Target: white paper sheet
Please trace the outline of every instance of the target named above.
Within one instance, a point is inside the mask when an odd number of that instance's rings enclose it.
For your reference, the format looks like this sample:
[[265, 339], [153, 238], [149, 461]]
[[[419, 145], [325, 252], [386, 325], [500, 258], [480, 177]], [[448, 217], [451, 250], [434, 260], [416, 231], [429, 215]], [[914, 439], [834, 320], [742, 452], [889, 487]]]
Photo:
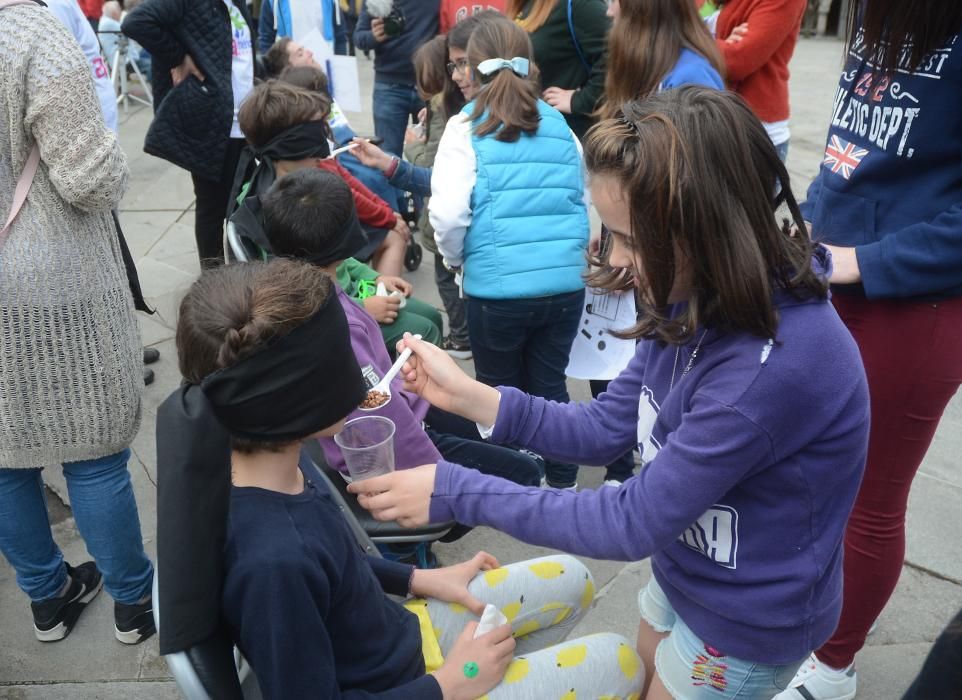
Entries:
[[636, 311], [633, 293], [605, 293], [589, 288], [586, 292], [585, 305], [577, 334], [573, 342], [568, 366], [566, 372], [567, 376], [579, 379], [614, 379], [628, 364], [635, 353], [636, 341], [620, 339], [610, 334], [609, 330], [625, 330], [636, 323]]
[[362, 112], [362, 105], [357, 62], [356, 57], [346, 56], [332, 56], [326, 59], [327, 72], [332, 94], [342, 110], [350, 112]]

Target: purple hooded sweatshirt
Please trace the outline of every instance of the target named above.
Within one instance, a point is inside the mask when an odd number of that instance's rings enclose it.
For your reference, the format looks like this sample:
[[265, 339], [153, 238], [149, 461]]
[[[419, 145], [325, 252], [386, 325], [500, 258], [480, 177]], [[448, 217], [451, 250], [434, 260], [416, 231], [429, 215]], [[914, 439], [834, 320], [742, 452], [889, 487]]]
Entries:
[[[423, 428], [422, 423], [430, 405], [421, 398], [402, 389], [402, 381], [397, 377], [391, 384], [392, 400], [382, 407], [369, 411], [356, 410], [348, 416], [348, 420], [363, 416], [380, 415], [392, 420], [396, 427], [394, 443], [396, 469], [404, 469], [436, 462], [440, 459], [440, 454]], [[347, 317], [352, 347], [368, 387], [375, 386], [392, 365], [379, 327], [372, 316], [335, 284], [338, 299]], [[332, 438], [323, 438], [319, 440], [329, 465], [343, 473], [347, 473], [343, 455]]]
[[841, 612], [843, 534], [864, 470], [869, 422], [868, 390], [857, 346], [828, 300], [798, 301], [779, 294], [779, 328], [774, 342], [747, 334], [698, 330], [690, 344], [679, 349], [653, 341], [640, 342], [632, 362], [601, 397], [589, 403], [558, 404], [504, 386], [492, 440], [526, 447], [549, 458], [603, 466], [638, 442], [645, 466], [621, 487], [574, 492], [525, 488], [444, 462], [438, 463], [430, 520], [492, 526], [527, 542], [590, 557], [628, 561], [651, 557], [654, 575], [680, 618], [705, 642], [731, 656], [760, 663], [779, 664], [800, 661], [832, 635]]

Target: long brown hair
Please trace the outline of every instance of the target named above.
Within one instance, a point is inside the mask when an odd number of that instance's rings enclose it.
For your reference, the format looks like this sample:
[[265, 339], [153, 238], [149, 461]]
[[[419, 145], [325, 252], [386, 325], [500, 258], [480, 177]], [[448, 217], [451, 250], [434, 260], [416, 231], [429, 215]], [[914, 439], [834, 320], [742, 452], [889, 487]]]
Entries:
[[861, 27], [862, 33], [861, 43], [865, 46], [863, 55], [889, 75], [900, 69], [910, 71], [916, 69], [927, 55], [944, 44], [962, 30], [962, 2], [954, 0], [863, 0], [852, 3], [848, 20], [849, 28], [848, 47], [855, 45]]
[[[560, 0], [507, 0], [506, 7], [506, 16], [516, 21], [527, 33], [533, 33], [543, 26], [551, 12]], [[525, 11], [526, 7], [530, 8], [525, 17], [521, 18], [521, 14]]]
[[620, 0], [620, 14], [609, 33], [605, 94], [598, 114], [603, 118], [611, 117], [623, 103], [645, 97], [657, 91], [659, 85], [677, 62], [684, 47], [703, 56], [724, 77], [724, 63], [715, 41], [695, 8], [694, 0]]
[[[811, 268], [813, 245], [806, 235], [791, 236], [788, 223], [777, 225], [774, 211], [784, 200], [800, 230], [806, 230], [791, 190], [788, 175], [761, 123], [739, 96], [692, 85], [625, 104], [615, 117], [602, 121], [587, 133], [584, 156], [590, 175], [610, 177], [622, 188], [631, 217], [630, 245], [641, 262], [645, 288], [638, 296], [639, 323], [624, 336], [654, 338], [670, 343], [688, 342], [699, 325], [775, 339], [778, 319], [772, 292], [781, 288], [799, 297], [827, 295], [827, 282]], [[668, 297], [675, 283], [677, 257], [691, 270], [689, 305], [676, 317], [668, 318]], [[610, 267], [604, 254], [595, 284], [618, 290], [625, 287], [625, 270]]]
[[[540, 120], [537, 104], [540, 96], [539, 74], [533, 59], [532, 44], [526, 32], [506, 18], [501, 17], [480, 23], [475, 29], [468, 44], [467, 55], [475, 79], [480, 78], [484, 86], [477, 97], [471, 119], [476, 120], [486, 117], [474, 128], [478, 137], [494, 133], [497, 140], [507, 142], [517, 141], [522, 133], [533, 134], [537, 131]], [[506, 67], [485, 78], [479, 74], [478, 65], [485, 60], [495, 58], [512, 59], [516, 57], [529, 59], [529, 74], [524, 78]]]

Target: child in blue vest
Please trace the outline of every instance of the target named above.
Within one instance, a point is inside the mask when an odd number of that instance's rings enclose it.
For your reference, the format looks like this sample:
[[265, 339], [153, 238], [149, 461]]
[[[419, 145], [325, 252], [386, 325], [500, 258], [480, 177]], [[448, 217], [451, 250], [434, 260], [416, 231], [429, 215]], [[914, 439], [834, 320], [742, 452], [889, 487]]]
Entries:
[[[445, 265], [462, 273], [470, 340], [478, 380], [490, 385], [509, 385], [552, 400], [566, 402], [565, 368], [581, 313], [584, 296], [585, 253], [589, 231], [580, 146], [561, 114], [539, 98], [538, 76], [528, 35], [508, 19], [493, 17], [475, 29], [468, 44], [467, 59], [474, 80], [482, 86], [475, 99], [449, 121], [439, 146], [433, 170], [429, 216]], [[573, 463], [546, 462], [547, 485], [562, 488], [574, 488], [578, 469]]]

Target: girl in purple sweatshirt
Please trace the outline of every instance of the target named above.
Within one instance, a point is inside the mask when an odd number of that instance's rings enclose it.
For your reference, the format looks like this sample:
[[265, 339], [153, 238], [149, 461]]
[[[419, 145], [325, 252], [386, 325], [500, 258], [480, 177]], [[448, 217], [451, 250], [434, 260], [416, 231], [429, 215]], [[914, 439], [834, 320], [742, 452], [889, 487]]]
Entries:
[[588, 404], [557, 404], [508, 388], [489, 388], [469, 379], [440, 351], [408, 338], [416, 356], [405, 369], [406, 386], [434, 404], [477, 422], [495, 442], [524, 446], [552, 458], [602, 466], [637, 443], [645, 467], [620, 488], [577, 493], [521, 487], [443, 462], [373, 479], [353, 488], [376, 517], [412, 525], [445, 519], [495, 527], [525, 541], [593, 557], [622, 560], [652, 558], [653, 578], [641, 593], [638, 649], [648, 668], [646, 698], [770, 698], [788, 685], [796, 669], [834, 630], [841, 608], [843, 532], [864, 467], [868, 428], [868, 393], [857, 347], [827, 299], [828, 254], [776, 222], [774, 211], [785, 200], [797, 226], [802, 222], [785, 170], [763, 128], [739, 97], [688, 86], [623, 106], [621, 113], [592, 129], [585, 146], [593, 199], [613, 242], [594, 283], [609, 288], [635, 286], [640, 321], [625, 335], [640, 339], [634, 359], [603, 395]]

